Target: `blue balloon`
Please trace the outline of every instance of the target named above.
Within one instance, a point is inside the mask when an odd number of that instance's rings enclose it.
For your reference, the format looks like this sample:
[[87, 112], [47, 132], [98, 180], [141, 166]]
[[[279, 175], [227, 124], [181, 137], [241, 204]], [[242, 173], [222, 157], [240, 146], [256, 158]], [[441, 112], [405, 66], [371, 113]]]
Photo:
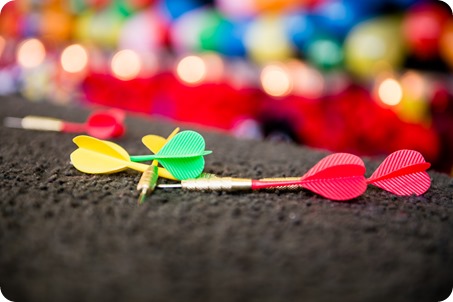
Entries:
[[236, 21], [222, 20], [219, 25], [217, 29], [217, 33], [220, 37], [217, 41], [218, 51], [223, 54], [227, 56], [236, 57], [242, 57], [246, 55], [246, 50], [243, 42], [245, 33], [247, 29], [248, 22], [244, 21]]
[[408, 8], [413, 5], [417, 3], [428, 2], [425, 0], [387, 0], [389, 3], [401, 8]]
[[312, 16], [308, 15], [304, 12], [295, 12], [284, 16], [283, 20], [286, 33], [292, 43], [300, 50], [306, 47], [307, 43], [312, 39], [316, 32], [315, 27]]
[[39, 35], [40, 23], [43, 22], [42, 17], [43, 16], [37, 13], [33, 12], [25, 15], [24, 16], [22, 27], [21, 26], [22, 31], [21, 33], [23, 37], [35, 37]]
[[173, 20], [178, 18], [187, 12], [193, 10], [202, 6], [205, 4], [205, 1], [199, 0], [164, 0], [159, 3], [160, 5], [161, 10], [163, 10], [169, 18]]
[[344, 38], [353, 27], [360, 22], [368, 18], [377, 10], [379, 4], [376, 0], [358, 1], [350, 0], [334, 0], [330, 1], [326, 1], [316, 8], [313, 13], [317, 27], [319, 27], [324, 31], [329, 33], [341, 39]]

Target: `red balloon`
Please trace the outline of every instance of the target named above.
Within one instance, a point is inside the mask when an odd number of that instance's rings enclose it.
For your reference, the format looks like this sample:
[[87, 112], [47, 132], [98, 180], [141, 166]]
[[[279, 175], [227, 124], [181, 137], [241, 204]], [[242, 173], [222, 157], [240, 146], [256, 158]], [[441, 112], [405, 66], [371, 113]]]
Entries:
[[435, 3], [424, 3], [413, 7], [406, 16], [403, 22], [403, 31], [407, 42], [414, 55], [422, 59], [430, 59], [434, 57], [438, 54], [440, 38], [445, 24], [450, 17], [451, 13], [446, 7], [446, 6]]
[[21, 27], [23, 24], [23, 12], [20, 11], [20, 6], [17, 1], [11, 1], [6, 4], [0, 11], [0, 35], [1, 35], [7, 38], [19, 38], [21, 31]]

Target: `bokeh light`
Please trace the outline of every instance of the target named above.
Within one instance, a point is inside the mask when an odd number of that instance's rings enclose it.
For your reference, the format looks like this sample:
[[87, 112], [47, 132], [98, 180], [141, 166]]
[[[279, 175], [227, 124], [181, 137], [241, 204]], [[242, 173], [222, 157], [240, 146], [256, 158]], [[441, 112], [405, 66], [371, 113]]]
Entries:
[[224, 73], [224, 69], [225, 69], [223, 60], [222, 59], [219, 55], [213, 52], [211, 53], [204, 53], [204, 54], [200, 56], [204, 62], [206, 67], [206, 76], [205, 81], [210, 82], [218, 82], [222, 80]]
[[321, 97], [324, 91], [325, 85], [325, 81], [322, 75], [319, 71], [312, 67], [308, 66], [302, 62], [295, 60], [291, 60], [287, 65], [290, 73], [293, 80], [293, 90], [292, 92], [296, 95], [304, 97], [310, 99], [317, 99]]
[[400, 81], [405, 95], [410, 98], [415, 100], [419, 100], [423, 98], [427, 93], [427, 84], [421, 74], [415, 71], [408, 71], [402, 76]]
[[293, 87], [293, 82], [288, 71], [283, 65], [275, 64], [265, 66], [262, 71], [260, 76], [261, 84], [265, 92], [270, 95], [276, 97], [282, 97], [288, 95], [291, 91]]
[[142, 66], [141, 59], [137, 53], [129, 49], [125, 49], [118, 52], [113, 56], [111, 63], [111, 69], [115, 77], [124, 81], [131, 80], [137, 77], [141, 70]]
[[43, 63], [46, 55], [46, 51], [42, 42], [37, 39], [33, 38], [34, 39], [28, 39], [22, 42], [17, 51], [17, 61], [19, 65], [25, 68], [33, 68], [38, 66]]
[[383, 104], [390, 106], [394, 106], [398, 105], [401, 101], [403, 96], [403, 92], [400, 84], [394, 79], [390, 78], [386, 79], [379, 85], [378, 92], [379, 97]]
[[206, 77], [207, 73], [207, 67], [205, 62], [200, 56], [191, 55], [181, 59], [177, 65], [176, 71], [178, 78], [187, 84], [194, 85], [198, 84], [203, 81]]
[[87, 67], [88, 61], [88, 54], [86, 50], [81, 45], [77, 44], [73, 44], [65, 48], [62, 53], [60, 61], [63, 69], [70, 73], [75, 73], [83, 71]]

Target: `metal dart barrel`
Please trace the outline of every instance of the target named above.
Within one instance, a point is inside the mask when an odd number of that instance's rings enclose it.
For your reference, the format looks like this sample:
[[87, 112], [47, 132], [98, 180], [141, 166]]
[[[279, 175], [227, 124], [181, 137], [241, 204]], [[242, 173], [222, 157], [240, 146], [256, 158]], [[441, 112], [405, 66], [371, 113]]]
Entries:
[[252, 180], [248, 179], [225, 177], [214, 177], [212, 178], [200, 178], [196, 179], [182, 180], [180, 184], [162, 184], [158, 185], [158, 188], [180, 188], [185, 189], [191, 191], [225, 191], [248, 190], [252, 190]]
[[203, 178], [183, 180], [178, 184], [162, 184], [158, 185], [158, 188], [166, 189], [179, 188], [191, 191], [231, 191], [248, 190], [271, 189], [286, 189], [293, 190], [302, 188], [300, 184], [300, 177], [274, 178], [269, 178], [257, 180], [243, 178], [221, 177], [213, 177], [211, 178]]

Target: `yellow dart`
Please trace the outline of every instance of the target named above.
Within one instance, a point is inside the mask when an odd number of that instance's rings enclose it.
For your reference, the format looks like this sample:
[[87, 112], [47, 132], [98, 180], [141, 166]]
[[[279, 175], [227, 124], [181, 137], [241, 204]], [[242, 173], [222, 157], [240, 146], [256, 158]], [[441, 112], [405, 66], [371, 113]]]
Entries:
[[[120, 146], [114, 143], [97, 139], [89, 136], [82, 135], [74, 138], [73, 141], [79, 148], [70, 154], [71, 161], [75, 168], [82, 172], [92, 174], [105, 174], [119, 172], [128, 168], [143, 172], [148, 168], [148, 165], [131, 161], [128, 152]], [[158, 167], [158, 176], [174, 180], [176, 180], [166, 169]]]

